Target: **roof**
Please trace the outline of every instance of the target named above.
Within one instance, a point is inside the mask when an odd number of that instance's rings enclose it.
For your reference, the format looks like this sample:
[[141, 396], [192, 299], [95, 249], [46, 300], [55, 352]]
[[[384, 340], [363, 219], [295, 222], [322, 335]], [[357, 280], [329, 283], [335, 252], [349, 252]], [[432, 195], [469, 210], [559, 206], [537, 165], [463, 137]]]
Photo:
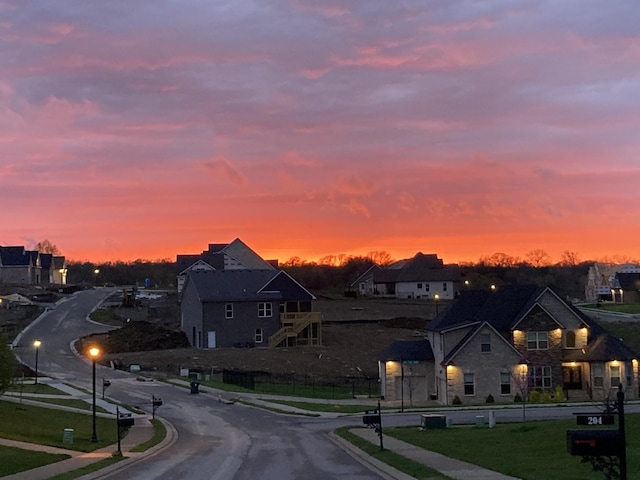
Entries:
[[34, 252], [36, 260], [39, 253], [25, 250], [23, 246], [7, 246], [5, 247], [0, 247], [0, 264], [3, 266], [31, 266], [35, 265], [34, 258]]
[[432, 322], [427, 326], [428, 330], [437, 331], [444, 331], [478, 323], [486, 322], [499, 331], [509, 329], [519, 321], [526, 312], [530, 310], [545, 289], [534, 285], [505, 285], [493, 292], [474, 290], [462, 292], [458, 299], [454, 302]]
[[418, 282], [441, 281], [458, 281], [460, 278], [460, 269], [456, 266], [445, 266], [442, 260], [437, 257], [437, 254], [424, 254], [420, 251], [413, 258], [401, 260], [390, 265], [384, 268], [374, 265], [356, 279], [351, 285], [354, 285], [363, 279], [369, 278], [373, 277], [375, 283]]
[[435, 358], [430, 344], [428, 340], [411, 340], [407, 341], [396, 341], [381, 351], [378, 355], [378, 361], [433, 361]]
[[257, 270], [263, 269], [267, 270], [271, 269], [276, 270], [272, 262], [268, 262], [263, 259], [242, 241], [238, 237], [230, 243], [226, 244], [219, 243], [209, 244], [208, 249], [199, 254], [178, 254], [176, 258], [176, 268], [179, 275], [185, 274], [187, 269], [201, 259], [215, 269], [224, 269], [225, 265], [224, 261], [226, 256], [234, 259], [245, 268]]
[[285, 272], [274, 270], [224, 270], [188, 271], [187, 280], [183, 292], [187, 289], [188, 285], [192, 285], [203, 303], [209, 302], [266, 301], [306, 301], [313, 300], [315, 297]]
[[562, 360], [571, 361], [604, 362], [613, 360], [628, 361], [639, 358], [637, 354], [620, 339], [605, 332], [602, 332], [583, 349], [568, 350]]
[[620, 272], [616, 274], [616, 285], [626, 291], [640, 291], [640, 273], [620, 273]]

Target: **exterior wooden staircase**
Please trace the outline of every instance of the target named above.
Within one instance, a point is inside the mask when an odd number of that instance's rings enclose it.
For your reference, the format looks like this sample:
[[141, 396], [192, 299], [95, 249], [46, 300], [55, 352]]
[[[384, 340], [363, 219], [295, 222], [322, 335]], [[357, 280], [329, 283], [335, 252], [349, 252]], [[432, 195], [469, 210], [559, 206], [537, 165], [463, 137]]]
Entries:
[[269, 347], [277, 347], [282, 346], [286, 347], [302, 345], [322, 345], [321, 328], [321, 321], [322, 317], [319, 312], [303, 312], [301, 313], [285, 313], [281, 314], [281, 328], [269, 337]]

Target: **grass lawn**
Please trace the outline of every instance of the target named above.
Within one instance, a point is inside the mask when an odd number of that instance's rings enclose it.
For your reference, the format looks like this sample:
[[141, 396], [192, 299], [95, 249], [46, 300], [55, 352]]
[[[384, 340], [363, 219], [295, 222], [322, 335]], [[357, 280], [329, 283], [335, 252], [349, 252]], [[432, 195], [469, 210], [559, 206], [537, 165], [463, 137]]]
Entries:
[[67, 459], [70, 456], [62, 454], [53, 454], [42, 452], [38, 452], [5, 446], [0, 446], [0, 477], [6, 476], [52, 463]]
[[323, 403], [276, 400], [269, 400], [270, 403], [286, 405], [297, 408], [314, 412], [330, 412], [347, 414], [356, 413], [363, 413], [369, 410], [373, 410], [378, 407], [370, 405], [353, 405], [335, 404]]
[[[566, 429], [577, 429], [575, 420], [559, 420], [557, 421], [532, 421], [525, 424], [499, 424], [493, 429], [464, 426], [438, 430], [421, 431], [416, 427], [393, 428], [385, 429], [385, 434], [430, 450], [526, 480], [602, 480], [604, 474], [593, 472], [590, 464], [581, 464], [581, 458], [568, 455], [566, 445]], [[640, 415], [626, 415], [627, 453], [628, 478], [640, 478]]]
[[348, 431], [353, 427], [342, 427], [336, 430], [336, 434], [348, 441], [378, 460], [391, 466], [419, 480], [449, 480], [450, 478], [434, 470], [388, 450], [381, 451], [379, 446], [366, 441]]
[[620, 321], [618, 322], [600, 322], [600, 325], [604, 328], [611, 334], [616, 337], [623, 339], [624, 343], [637, 352], [640, 352], [640, 321]]
[[36, 384], [31, 381], [28, 383], [21, 384], [20, 381], [17, 381], [6, 390], [9, 392], [14, 392], [18, 393], [21, 392], [25, 394], [40, 394], [59, 395], [63, 395], [68, 396], [69, 394], [53, 387], [47, 384], [40, 383]]
[[[115, 419], [97, 417], [96, 426], [98, 442], [94, 443], [90, 441], [92, 433], [92, 415], [19, 404], [4, 401], [0, 401], [0, 437], [16, 440], [87, 452], [110, 445], [117, 441]], [[74, 428], [74, 444], [63, 443], [63, 433], [66, 428]]]
[[144, 452], [158, 444], [166, 437], [166, 428], [164, 424], [160, 421], [156, 419], [152, 419], [151, 422], [154, 428], [154, 433], [151, 439], [131, 449], [132, 452]]
[[631, 314], [640, 314], [640, 304], [636, 303], [635, 304], [629, 303], [630, 304], [620, 303], [601, 303], [598, 308], [597, 304], [585, 305], [585, 307], [607, 311]]

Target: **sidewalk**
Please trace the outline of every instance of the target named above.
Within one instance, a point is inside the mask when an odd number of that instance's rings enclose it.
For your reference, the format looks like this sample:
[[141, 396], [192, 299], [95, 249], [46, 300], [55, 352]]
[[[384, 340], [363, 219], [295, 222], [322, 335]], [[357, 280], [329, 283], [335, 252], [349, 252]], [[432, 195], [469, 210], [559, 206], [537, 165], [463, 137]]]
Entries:
[[[486, 469], [479, 466], [455, 459], [418, 447], [385, 435], [383, 439], [385, 449], [431, 468], [455, 480], [517, 480], [519, 479]], [[413, 478], [369, 456], [353, 445], [333, 433], [330, 438], [348, 451], [352, 455], [382, 471], [388, 479], [408, 480]], [[354, 428], [350, 432], [374, 444], [379, 444], [379, 438], [374, 429]]]
[[[71, 456], [71, 458], [26, 471], [3, 477], [3, 480], [45, 480], [54, 476], [88, 466], [93, 463], [112, 456], [117, 450], [117, 443], [92, 452], [81, 452], [53, 447], [4, 439], [0, 439], [0, 445], [10, 446], [28, 450], [33, 450], [56, 454], [65, 454]], [[150, 421], [150, 416], [136, 418], [136, 422], [129, 430], [128, 434], [121, 442], [121, 449], [125, 459], [107, 468], [111, 470], [119, 469], [141, 457], [151, 455], [150, 451], [139, 453], [131, 452], [132, 448], [151, 439], [153, 435], [153, 426]], [[173, 433], [167, 427], [167, 438], [151, 450], [163, 448], [169, 443], [175, 440]], [[105, 469], [99, 472], [104, 473]]]

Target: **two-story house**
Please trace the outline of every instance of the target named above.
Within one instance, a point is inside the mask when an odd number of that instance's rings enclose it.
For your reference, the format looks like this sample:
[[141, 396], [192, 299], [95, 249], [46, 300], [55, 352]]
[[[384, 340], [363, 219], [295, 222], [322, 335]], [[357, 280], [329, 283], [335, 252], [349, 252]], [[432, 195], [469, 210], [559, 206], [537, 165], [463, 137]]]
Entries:
[[374, 265], [357, 278], [349, 287], [363, 296], [369, 296], [424, 299], [436, 299], [449, 300], [454, 298], [460, 281], [460, 271], [458, 267], [444, 264], [435, 254], [424, 254], [420, 252], [413, 257], [396, 262], [386, 267]]
[[464, 403], [483, 403], [490, 394], [497, 401], [512, 401], [517, 393], [522, 396], [533, 390], [554, 394], [559, 388], [569, 400], [605, 399], [621, 382], [628, 398], [638, 398], [638, 356], [619, 339], [611, 336], [596, 323], [572, 305], [565, 302], [549, 288], [513, 285], [500, 287], [495, 291], [466, 291], [432, 322], [427, 326], [427, 336], [433, 352], [435, 373], [433, 385], [426, 385], [430, 398], [437, 398], [440, 403], [451, 404], [456, 397]]
[[312, 301], [316, 298], [284, 271], [272, 269], [259, 270], [239, 269], [221, 270], [189, 270], [180, 296], [181, 314], [181, 326], [193, 346], [200, 348], [225, 348], [237, 346], [271, 346], [305, 344], [321, 344], [321, 315], [313, 310]]
[[178, 293], [181, 293], [188, 272], [194, 270], [239, 270], [243, 269], [264, 270], [276, 270], [277, 260], [266, 261], [238, 238], [227, 244], [209, 244], [208, 249], [199, 254], [181, 254], [177, 255], [176, 263], [178, 272], [177, 281]]

